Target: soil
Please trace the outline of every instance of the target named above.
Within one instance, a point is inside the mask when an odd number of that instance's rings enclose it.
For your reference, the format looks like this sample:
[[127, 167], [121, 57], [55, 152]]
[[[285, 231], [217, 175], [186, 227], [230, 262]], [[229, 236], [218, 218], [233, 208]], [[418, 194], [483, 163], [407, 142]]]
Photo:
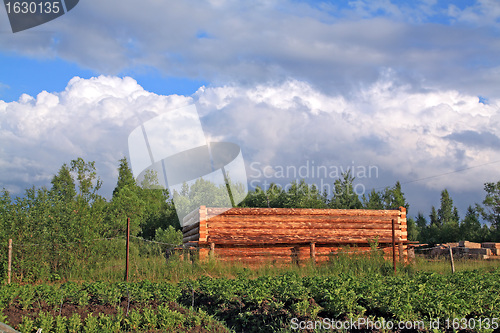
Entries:
[[[69, 317], [75, 313], [79, 314], [82, 321], [90, 314], [97, 317], [101, 313], [108, 315], [116, 315], [119, 308], [126, 313], [132, 310], [136, 310], [140, 311], [147, 307], [155, 309], [164, 303], [153, 301], [145, 303], [129, 302], [125, 299], [117, 306], [98, 304], [92, 301], [86, 306], [80, 306], [69, 303], [65, 303], [60, 306], [50, 306], [44, 301], [37, 302], [28, 309], [23, 310], [21, 305], [14, 303], [8, 307], [4, 308], [3, 312], [7, 319], [9, 326], [16, 328], [22, 321], [22, 317], [29, 317], [34, 320], [41, 311], [47, 312], [55, 316], [59, 315]], [[193, 312], [185, 308], [174, 302], [169, 302], [168, 305], [170, 309], [181, 313], [187, 315]], [[190, 332], [209, 332], [204, 326], [202, 322], [200, 326], [194, 327], [190, 327]], [[221, 324], [210, 332], [219, 332], [223, 333], [230, 332]], [[183, 333], [183, 330], [178, 331]], [[151, 332], [158, 332], [156, 331], [148, 331]]]

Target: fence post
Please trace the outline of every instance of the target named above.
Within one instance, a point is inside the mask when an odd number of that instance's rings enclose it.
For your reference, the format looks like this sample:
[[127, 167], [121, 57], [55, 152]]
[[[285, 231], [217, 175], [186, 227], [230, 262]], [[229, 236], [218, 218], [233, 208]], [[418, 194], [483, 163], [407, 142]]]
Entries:
[[211, 259], [215, 258], [215, 244], [216, 243], [212, 242], [210, 244], [210, 249], [209, 258]]
[[7, 281], [9, 285], [11, 282], [11, 275], [12, 257], [12, 239], [9, 239], [8, 242], [8, 277]]
[[311, 258], [313, 263], [316, 263], [316, 259], [315, 244], [316, 243], [312, 242], [310, 244], [310, 258]]
[[128, 282], [129, 274], [129, 250], [130, 232], [130, 219], [131, 218], [127, 217], [127, 228], [126, 247], [126, 266], [125, 277], [125, 281]]
[[449, 245], [450, 261], [451, 265], [452, 273], [455, 273], [454, 259], [453, 256], [451, 245]]
[[396, 220], [392, 219], [392, 243], [393, 261], [394, 273], [396, 273], [396, 253], [395, 236], [395, 221]]

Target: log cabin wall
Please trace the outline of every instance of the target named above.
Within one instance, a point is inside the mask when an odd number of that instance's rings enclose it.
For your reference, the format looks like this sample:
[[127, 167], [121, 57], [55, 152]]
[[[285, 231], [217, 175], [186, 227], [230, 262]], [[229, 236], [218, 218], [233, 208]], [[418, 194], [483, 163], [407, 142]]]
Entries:
[[235, 261], [256, 264], [268, 262], [298, 263], [312, 259], [316, 262], [327, 261], [331, 255], [347, 247], [353, 252], [364, 252], [370, 250], [370, 242], [377, 238], [379, 247], [383, 249], [389, 257], [392, 252], [393, 219], [394, 227], [395, 243], [397, 247], [397, 254], [402, 261], [407, 255], [406, 247], [407, 241], [406, 210], [403, 206], [398, 210], [291, 209], [285, 208], [237, 208], [227, 209], [202, 206], [186, 216], [183, 222], [183, 239], [184, 247], [195, 247], [199, 250], [200, 260], [214, 254], [221, 261]]

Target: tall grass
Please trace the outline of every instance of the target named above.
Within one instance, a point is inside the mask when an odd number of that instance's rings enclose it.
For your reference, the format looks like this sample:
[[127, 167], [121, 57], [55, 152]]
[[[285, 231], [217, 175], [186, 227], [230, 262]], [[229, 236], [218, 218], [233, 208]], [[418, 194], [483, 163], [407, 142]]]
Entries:
[[[356, 253], [355, 248], [346, 248], [338, 253], [329, 257], [327, 262], [315, 264], [309, 261], [297, 264], [275, 264], [269, 262], [259, 266], [249, 266], [239, 262], [230, 263], [214, 258], [201, 262], [196, 258], [191, 261], [183, 260], [179, 254], [174, 254], [167, 259], [164, 254], [164, 249], [153, 243], [147, 243], [135, 240], [130, 245], [130, 260], [129, 281], [135, 282], [144, 280], [157, 281], [169, 281], [173, 283], [188, 279], [196, 279], [201, 276], [234, 278], [240, 276], [251, 278], [256, 278], [260, 276], [278, 276], [292, 271], [300, 276], [330, 276], [345, 273], [357, 276], [392, 275], [393, 271], [392, 261], [385, 258], [381, 250], [374, 248], [367, 252]], [[37, 283], [67, 281], [79, 282], [102, 281], [118, 282], [124, 280], [125, 268], [125, 240], [117, 240], [107, 249], [114, 254], [103, 253], [102, 259], [91, 262], [81, 260], [58, 276], [46, 275], [34, 281], [23, 281], [15, 278], [13, 282], [33, 282]], [[451, 271], [449, 260], [445, 258], [431, 260], [419, 256], [410, 264], [398, 263], [397, 274], [412, 274], [418, 271], [436, 272], [450, 275]], [[500, 260], [483, 260], [455, 259], [455, 266], [457, 271], [470, 270], [487, 270], [500, 267]]]

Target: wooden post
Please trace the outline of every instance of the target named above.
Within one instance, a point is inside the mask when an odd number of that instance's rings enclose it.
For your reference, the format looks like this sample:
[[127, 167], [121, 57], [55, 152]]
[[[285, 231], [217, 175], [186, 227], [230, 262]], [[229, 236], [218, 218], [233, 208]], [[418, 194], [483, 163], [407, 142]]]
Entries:
[[310, 258], [311, 258], [313, 263], [316, 263], [316, 257], [315, 248], [315, 244], [316, 243], [312, 242], [310, 244]]
[[211, 242], [210, 245], [210, 252], [209, 256], [212, 260], [214, 258], [215, 254], [215, 243]]
[[127, 228], [126, 247], [126, 266], [125, 277], [125, 281], [128, 282], [129, 274], [129, 252], [130, 234], [130, 219], [128, 216], [127, 221]]
[[449, 246], [450, 260], [451, 265], [452, 273], [455, 273], [454, 259], [453, 256], [451, 245]]
[[399, 261], [402, 262], [404, 261], [404, 246], [400, 239], [399, 238], [398, 243], [399, 257]]
[[12, 257], [12, 239], [9, 239], [8, 242], [8, 276], [7, 283], [10, 284], [11, 282], [11, 275]]
[[396, 220], [392, 219], [392, 245], [393, 259], [393, 263], [394, 273], [396, 273], [396, 253], [395, 236], [395, 221]]

